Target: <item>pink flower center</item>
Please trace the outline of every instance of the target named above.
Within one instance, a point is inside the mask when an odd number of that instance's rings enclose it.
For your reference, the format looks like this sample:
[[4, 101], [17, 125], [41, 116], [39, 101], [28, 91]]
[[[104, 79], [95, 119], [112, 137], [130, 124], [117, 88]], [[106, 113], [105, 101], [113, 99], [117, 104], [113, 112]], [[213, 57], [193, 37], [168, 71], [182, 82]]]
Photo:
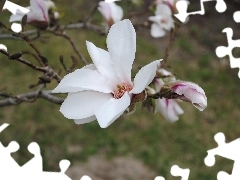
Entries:
[[133, 89], [132, 85], [130, 85], [126, 83], [122, 83], [121, 85], [117, 85], [117, 86], [113, 93], [115, 99], [117, 99], [121, 98], [124, 94], [126, 92], [128, 92], [132, 90]]

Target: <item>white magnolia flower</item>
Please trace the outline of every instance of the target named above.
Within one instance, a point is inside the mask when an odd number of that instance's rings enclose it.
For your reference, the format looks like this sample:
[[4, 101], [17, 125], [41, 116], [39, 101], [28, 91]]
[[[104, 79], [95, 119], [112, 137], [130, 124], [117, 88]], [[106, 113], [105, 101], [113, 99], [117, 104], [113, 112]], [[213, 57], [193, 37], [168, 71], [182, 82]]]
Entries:
[[156, 38], [165, 36], [166, 32], [164, 31], [170, 31], [173, 27], [174, 29], [174, 21], [172, 17], [172, 11], [168, 5], [163, 3], [158, 3], [156, 7], [155, 16], [150, 16], [148, 19], [154, 23], [151, 26], [151, 32], [150, 30], [151, 36], [152, 36]]
[[133, 62], [135, 57], [136, 45], [136, 34], [134, 28], [129, 20], [123, 20], [113, 25], [109, 31], [107, 38], [107, 43], [108, 51], [98, 48], [92, 42], [87, 42], [87, 48], [91, 58], [92, 58], [94, 64], [88, 65], [65, 76], [63, 79], [53, 92], [58, 93], [64, 93], [69, 92], [68, 96], [61, 106], [60, 111], [67, 118], [74, 119], [75, 123], [80, 124], [87, 123], [97, 119], [98, 122], [103, 129], [107, 127], [123, 114], [130, 104], [133, 95], [141, 93], [152, 81], [156, 73], [157, 68], [160, 64], [160, 60], [155, 61], [141, 68], [135, 77], [133, 83], [131, 79], [131, 71]]
[[[41, 0], [30, 0], [30, 7], [25, 7], [30, 10], [27, 14], [27, 22], [30, 23], [31, 23], [37, 27], [38, 27], [41, 29], [45, 29], [48, 25], [49, 21], [48, 10], [46, 4], [45, 6], [45, 1]], [[11, 15], [9, 22], [22, 21], [22, 19], [25, 14], [19, 10], [17, 10], [16, 14]]]
[[103, 16], [109, 28], [110, 27], [115, 23], [120, 21], [121, 19], [122, 21], [123, 15], [123, 9], [114, 2], [109, 2], [102, 1], [98, 3], [100, 4], [99, 5], [98, 9], [99, 11]]
[[[184, 113], [184, 112], [177, 102], [177, 101], [173, 99], [161, 98], [157, 99], [156, 100], [156, 111], [160, 112], [166, 120], [171, 121], [169, 122], [174, 122], [178, 120], [179, 118], [178, 116]], [[162, 79], [158, 78], [154, 80], [154, 83], [156, 87], [157, 93], [161, 88], [164, 84], [165, 84]], [[162, 69], [157, 70], [160, 71], [164, 74], [162, 75], [168, 76], [172, 74], [164, 69], [160, 68]], [[176, 77], [172, 77], [173, 81], [175, 78]]]

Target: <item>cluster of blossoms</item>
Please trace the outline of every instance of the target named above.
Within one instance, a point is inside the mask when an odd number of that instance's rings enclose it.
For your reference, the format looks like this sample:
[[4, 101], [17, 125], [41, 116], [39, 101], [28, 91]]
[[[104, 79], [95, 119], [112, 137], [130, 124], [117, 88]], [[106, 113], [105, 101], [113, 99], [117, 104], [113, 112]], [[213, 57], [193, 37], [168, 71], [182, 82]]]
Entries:
[[[161, 60], [156, 60], [141, 68], [132, 82], [131, 76], [131, 72], [136, 50], [136, 32], [130, 20], [122, 20], [123, 16], [123, 9], [114, 2], [100, 1], [98, 9], [104, 18], [106, 25], [106, 29], [110, 31], [107, 36], [107, 45], [108, 51], [97, 47], [91, 42], [86, 42], [87, 48], [93, 63], [66, 75], [52, 92], [55, 93], [68, 93], [67, 97], [61, 106], [60, 111], [66, 118], [73, 119], [76, 124], [82, 124], [97, 120], [99, 124], [102, 128], [106, 128], [124, 113], [133, 111], [134, 107], [137, 102], [143, 103], [143, 106], [154, 111], [160, 112], [166, 120], [173, 122], [179, 119], [179, 115], [183, 114], [183, 109], [179, 106], [178, 101], [184, 101], [190, 103], [202, 112], [207, 107], [207, 98], [203, 89], [195, 83], [177, 80], [173, 74], [162, 67]], [[165, 31], [174, 28], [174, 21], [171, 15], [176, 12], [175, 4], [177, 0], [155, 0], [156, 6], [155, 16], [148, 17], [153, 22], [151, 26], [151, 35], [154, 37], [161, 37], [165, 35]], [[50, 0], [30, 0], [30, 7], [26, 7], [30, 10], [27, 14], [27, 22], [41, 29], [45, 29], [51, 25], [51, 22], [59, 18], [59, 14], [53, 11], [55, 4]], [[10, 22], [17, 21], [22, 21], [24, 14], [20, 10], [10, 17]], [[0, 45], [0, 48], [5, 49], [5, 47]]]
[[66, 118], [74, 119], [75, 123], [80, 124], [87, 123], [97, 119], [98, 123], [102, 128], [106, 128], [125, 112], [134, 102], [133, 102], [136, 97], [142, 97], [141, 94], [144, 94], [143, 98], [139, 100], [141, 102], [145, 100], [147, 95], [152, 93], [145, 94], [145, 89], [151, 89], [147, 86], [153, 81], [158, 92], [162, 95], [156, 101], [156, 106], [166, 119], [173, 121], [178, 120], [178, 115], [184, 112], [173, 98], [180, 99], [191, 103], [200, 110], [203, 110], [207, 105], [207, 99], [203, 90], [197, 85], [193, 83], [180, 81], [176, 81], [175, 77], [171, 77], [166, 85], [161, 78], [158, 78], [159, 74], [162, 76], [170, 76], [171, 73], [163, 69], [160, 69], [160, 60], [154, 61], [140, 69], [140, 70], [136, 75], [133, 82], [131, 80], [131, 71], [136, 49], [136, 34], [134, 28], [129, 20], [123, 20], [113, 25], [110, 29], [107, 38], [107, 43], [108, 51], [96, 47], [94, 44], [87, 41], [87, 48], [94, 64], [88, 65], [65, 76], [58, 86], [52, 91], [55, 93], [68, 93], [68, 97], [61, 106], [60, 110]]
[[[166, 31], [170, 31], [174, 26], [173, 14], [175, 14], [177, 13], [176, 4], [178, 0], [156, 0], [155, 2], [156, 8], [155, 12], [155, 16], [151, 16], [150, 15], [149, 20], [153, 22], [151, 26], [151, 32], [150, 30], [151, 36], [156, 38], [165, 36], [166, 32]], [[188, 0], [184, 0], [186, 1]]]
[[156, 111], [160, 112], [166, 120], [173, 122], [177, 121], [179, 115], [183, 114], [183, 110], [182, 109], [179, 105], [177, 101], [183, 101], [192, 103], [195, 107], [201, 111], [203, 111], [207, 106], [207, 98], [203, 89], [196, 84], [191, 82], [176, 80], [175, 76], [170, 72], [162, 68], [161, 68], [157, 70], [156, 76], [153, 82], [155, 89], [154, 89], [150, 87], [147, 88], [150, 95], [151, 94], [155, 94], [159, 92], [161, 98], [156, 99], [155, 102], [156, 107]]
[[[30, 6], [25, 8], [31, 10], [26, 14], [27, 16], [27, 23], [31, 24], [40, 29], [46, 29], [53, 21], [57, 21], [59, 18], [59, 13], [53, 11], [55, 7], [55, 3], [50, 0], [30, 0]], [[22, 21], [22, 19], [25, 14], [19, 10], [17, 10], [16, 14], [14, 14], [11, 16], [9, 21], [11, 22]]]

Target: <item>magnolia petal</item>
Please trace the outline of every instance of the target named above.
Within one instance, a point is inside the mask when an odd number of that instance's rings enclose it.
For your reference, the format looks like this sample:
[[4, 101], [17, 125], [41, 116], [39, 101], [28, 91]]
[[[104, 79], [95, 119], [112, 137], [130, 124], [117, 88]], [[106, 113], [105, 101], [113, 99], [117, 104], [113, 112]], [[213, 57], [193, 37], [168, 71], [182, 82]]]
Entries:
[[151, 28], [150, 33], [152, 37], [157, 38], [165, 36], [166, 33], [164, 29], [159, 25], [155, 23], [154, 22], [151, 26]]
[[133, 62], [135, 58], [136, 46], [136, 35], [135, 30], [130, 20], [126, 19], [115, 24], [110, 28], [107, 38], [107, 45], [110, 55], [112, 62], [113, 60], [114, 67], [118, 77], [124, 82], [127, 83], [131, 84], [131, 71]]
[[130, 98], [128, 94], [129, 93], [126, 93], [119, 99], [112, 98], [97, 109], [94, 112], [97, 118], [99, 124], [101, 128], [105, 128], [109, 126], [111, 124], [119, 117], [120, 117], [130, 104]]
[[86, 118], [74, 120], [75, 123], [78, 124], [83, 124], [91, 122], [95, 120], [96, 120], [96, 116], [94, 115]]
[[162, 60], [156, 60], [140, 69], [138, 73], [136, 75], [134, 79], [134, 86], [130, 93], [137, 94], [141, 93], [152, 81], [154, 78], [156, 74], [157, 69], [160, 64], [160, 61]]
[[101, 1], [100, 0], [98, 9], [99, 11], [107, 21], [108, 20], [111, 18], [111, 10], [109, 6], [109, 3], [106, 3], [105, 1]]
[[204, 91], [201, 87], [194, 83], [190, 82], [184, 82], [180, 81], [180, 82], [176, 84], [173, 88], [173, 91], [180, 95], [184, 95], [185, 98], [189, 101], [197, 108], [201, 111], [203, 111], [207, 106], [207, 98]]
[[30, 12], [26, 15], [28, 15], [28, 20], [27, 20], [28, 22], [37, 21], [44, 21], [49, 22], [48, 11], [48, 10], [43, 0], [30, 0]]
[[155, 15], [157, 16], [152, 16], [148, 17], [149, 20], [156, 23], [158, 23], [164, 18], [160, 15]]
[[123, 18], [123, 11], [122, 7], [119, 6], [115, 3], [111, 3], [112, 5], [110, 6], [114, 6], [112, 8], [112, 16], [113, 20], [115, 23], [119, 21]]
[[169, 6], [163, 3], [159, 3], [156, 7], [155, 15], [156, 14], [157, 15], [161, 15], [165, 17], [172, 16], [172, 12]]
[[110, 82], [103, 76], [97, 71], [92, 70], [88, 69], [78, 69], [73, 72], [68, 74], [63, 78], [59, 84], [59, 85], [51, 92], [56, 93], [77, 92], [85, 90], [92, 90], [101, 92], [105, 93], [109, 93], [112, 92], [111, 86], [112, 86]]
[[207, 106], [207, 99], [205, 95], [205, 94], [200, 93], [198, 92], [194, 89], [192, 89], [188, 88], [184, 93], [184, 95], [187, 99], [191, 100], [192, 104], [198, 109], [201, 111], [203, 111]]
[[89, 117], [94, 115], [94, 110], [109, 100], [112, 96], [111, 94], [102, 93], [93, 91], [82, 91], [84, 92], [74, 93], [69, 93], [67, 97], [61, 106], [60, 111], [66, 118], [71, 119], [78, 119], [89, 118]]
[[108, 52], [100, 48], [97, 48], [93, 43], [86, 41], [87, 48], [90, 56], [93, 62], [97, 69], [102, 75], [106, 77], [110, 80], [115, 81], [116, 83], [117, 84], [119, 82], [116, 82], [117, 81], [116, 72], [114, 71], [114, 67], [112, 61], [110, 60], [110, 56]]
[[89, 64], [83, 67], [81, 68], [84, 69], [97, 70], [96, 66], [93, 64]]
[[163, 99], [157, 99], [156, 102], [156, 110], [160, 112], [166, 120], [171, 121], [169, 122], [174, 122], [178, 120], [179, 118], [178, 116], [182, 114], [183, 114], [183, 110], [182, 109], [175, 100], [162, 98]]
[[165, 19], [166, 22], [165, 23], [161, 23], [161, 27], [166, 30], [170, 31], [173, 27], [174, 29], [174, 21], [171, 16], [167, 17]]

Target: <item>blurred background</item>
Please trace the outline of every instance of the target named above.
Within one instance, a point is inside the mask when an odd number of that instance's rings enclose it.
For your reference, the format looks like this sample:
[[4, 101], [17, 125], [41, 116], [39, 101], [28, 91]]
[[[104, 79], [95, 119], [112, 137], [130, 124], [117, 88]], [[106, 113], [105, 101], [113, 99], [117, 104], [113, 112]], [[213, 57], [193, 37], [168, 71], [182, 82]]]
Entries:
[[[77, 125], [71, 120], [66, 119], [59, 111], [60, 106], [40, 99], [33, 103], [23, 103], [17, 106], [4, 107], [0, 109], [0, 123], [10, 123], [9, 127], [0, 134], [1, 141], [5, 147], [14, 140], [20, 144], [20, 150], [12, 155], [21, 166], [33, 157], [27, 149], [28, 144], [34, 141], [40, 145], [43, 158], [43, 166], [45, 171], [60, 171], [58, 163], [63, 159], [71, 160], [71, 165], [68, 171], [69, 177], [77, 180], [85, 174], [95, 180], [126, 179], [153, 179], [157, 176], [162, 176], [169, 180], [181, 179], [177, 177], [172, 177], [170, 173], [171, 166], [176, 164], [183, 168], [190, 168], [190, 179], [216, 179], [218, 172], [222, 170], [231, 173], [234, 162], [220, 157], [216, 157], [216, 164], [212, 167], [207, 167], [204, 163], [204, 159], [207, 155], [207, 150], [217, 147], [213, 137], [216, 133], [221, 132], [225, 134], [227, 143], [239, 137], [240, 133], [240, 118], [239, 105], [240, 107], [238, 69], [231, 69], [228, 56], [220, 59], [215, 55], [215, 50], [219, 45], [228, 46], [226, 34], [221, 31], [226, 27], [231, 27], [234, 32], [233, 39], [240, 39], [240, 24], [235, 23], [233, 19], [233, 13], [240, 9], [240, 4], [236, 1], [227, 2], [227, 11], [219, 14], [215, 9], [216, 1], [205, 3], [206, 14], [202, 16], [198, 15], [191, 16], [188, 23], [182, 25], [177, 33], [168, 61], [169, 66], [168, 70], [176, 74], [177, 79], [195, 82], [203, 88], [208, 98], [208, 106], [202, 113], [188, 103], [179, 103], [185, 112], [176, 123], [169, 123], [158, 113], [152, 114], [138, 106], [135, 114], [122, 116], [106, 129], [101, 129], [96, 121], [82, 125]], [[3, 91], [14, 95], [32, 91], [28, 89], [29, 84], [36, 83], [41, 74], [17, 62], [8, 60], [4, 55], [0, 54], [0, 88], [7, 88]], [[169, 38], [169, 31], [164, 38], [153, 39], [150, 35], [150, 29], [140, 27], [137, 31], [137, 50], [133, 68], [134, 75], [140, 67], [152, 61], [163, 57]], [[32, 41], [49, 60], [49, 64], [57, 71], [62, 68], [58, 56], [63, 55], [67, 66], [71, 65], [70, 57], [74, 52], [69, 43], [63, 38], [54, 36], [49, 33], [42, 32], [42, 38]], [[66, 1], [54, 0], [60, 15], [60, 24], [77, 23], [89, 13], [90, 9], [97, 5], [99, 1], [93, 0], [72, 0]], [[106, 49], [106, 36], [100, 36], [96, 33], [86, 30], [67, 30], [68, 35], [72, 37], [79, 50], [89, 62], [92, 62], [87, 52], [85, 41], [93, 42], [96, 46]], [[11, 53], [20, 52], [24, 50], [34, 52], [24, 41], [9, 39], [0, 39], [0, 43], [6, 45]], [[150, 5], [152, 1], [144, 1], [142, 6], [134, 6], [129, 0], [123, 0], [116, 3], [124, 8], [124, 18], [128, 18], [131, 12], [142, 12]], [[150, 11], [132, 18], [132, 22], [136, 24], [147, 21], [147, 17], [154, 14]], [[92, 17], [92, 24], [102, 25], [103, 19], [100, 13], [96, 12]], [[196, 1], [191, 0], [189, 8], [189, 12], [200, 10], [200, 0]], [[10, 27], [8, 20], [11, 13], [5, 10], [0, 15], [0, 20]], [[13, 0], [11, 1], [24, 7], [29, 6], [29, 0]], [[240, 57], [240, 48], [234, 48], [233, 53], [236, 58]], [[36, 64], [35, 60], [30, 55], [24, 55], [23, 57]], [[54, 82], [46, 87], [50, 90], [56, 87], [58, 83]], [[80, 68], [84, 65], [79, 62], [76, 68]], [[0, 34], [8, 33], [0, 28]], [[35, 29], [28, 25], [26, 29]], [[63, 70], [61, 76], [65, 76]]]

